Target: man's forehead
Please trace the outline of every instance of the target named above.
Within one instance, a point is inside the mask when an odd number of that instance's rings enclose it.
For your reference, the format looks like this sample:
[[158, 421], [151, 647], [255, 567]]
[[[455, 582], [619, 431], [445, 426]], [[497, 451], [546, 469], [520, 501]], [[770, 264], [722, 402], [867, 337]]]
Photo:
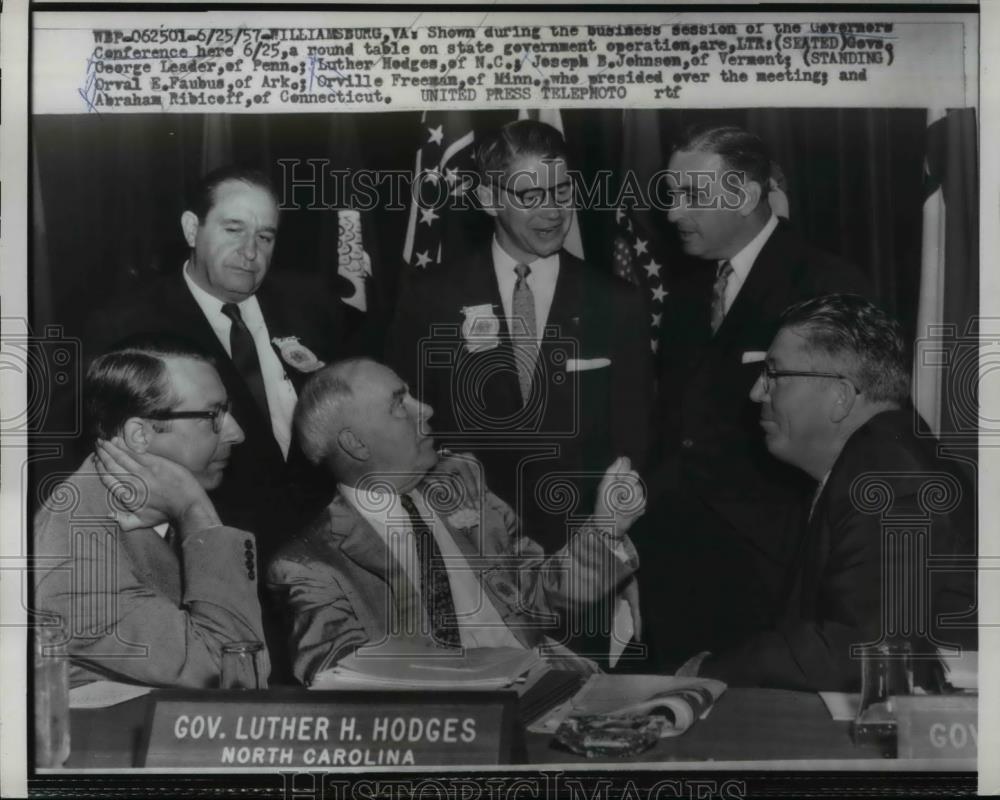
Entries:
[[206, 361], [183, 356], [165, 357], [164, 361], [171, 390], [179, 401], [198, 402], [206, 405], [224, 402], [226, 398], [226, 391], [214, 367]]
[[506, 178], [515, 186], [551, 186], [569, 180], [567, 163], [563, 159], [534, 155], [525, 155], [514, 160], [506, 172]]
[[769, 349], [767, 358], [769, 362], [778, 363], [800, 362], [811, 357], [811, 351], [808, 345], [808, 341], [803, 331], [795, 328], [787, 327], [779, 330]]
[[263, 187], [238, 179], [225, 180], [214, 189], [212, 211], [228, 216], [234, 214], [263, 214], [268, 217], [276, 220], [278, 215], [278, 208], [275, 199], [268, 190]]
[[703, 151], [690, 151], [678, 150], [671, 155], [668, 166], [668, 177], [685, 184], [690, 182], [692, 176], [688, 173], [695, 172], [718, 172], [722, 167], [724, 162], [719, 154]]

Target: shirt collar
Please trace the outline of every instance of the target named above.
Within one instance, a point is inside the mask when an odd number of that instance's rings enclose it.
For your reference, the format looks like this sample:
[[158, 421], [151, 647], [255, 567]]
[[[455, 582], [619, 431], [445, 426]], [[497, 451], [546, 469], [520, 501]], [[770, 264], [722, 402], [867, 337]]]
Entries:
[[[772, 213], [768, 221], [753, 239], [749, 242], [736, 254], [728, 259], [734, 272], [738, 277], [741, 284], [745, 281], [754, 263], [770, 236], [778, 225], [778, 218]], [[718, 263], [723, 263], [724, 259]]]
[[162, 538], [165, 538], [169, 527], [170, 522], [164, 522], [157, 525], [153, 526], [153, 530]]
[[[192, 295], [207, 319], [214, 323], [221, 320], [229, 324], [229, 320], [222, 313], [223, 302], [206, 291], [194, 281], [190, 275], [190, 260], [185, 262], [182, 272], [184, 279]], [[251, 331], [263, 320], [256, 295], [251, 295], [235, 305], [239, 307], [244, 322]]]
[[[499, 243], [495, 234], [492, 240], [492, 250], [493, 262], [497, 271], [505, 271], [513, 273], [516, 266], [521, 263], [508, 254]], [[559, 264], [559, 251], [547, 257], [538, 257], [527, 263], [533, 273], [540, 272], [548, 272], [557, 268]]]
[[[390, 513], [399, 503], [399, 496], [397, 492], [384, 489], [379, 486], [374, 486], [370, 489], [338, 483], [338, 490], [345, 499], [353, 508], [364, 516], [386, 521]], [[406, 492], [413, 500], [418, 509], [423, 510], [422, 494], [415, 488]]]

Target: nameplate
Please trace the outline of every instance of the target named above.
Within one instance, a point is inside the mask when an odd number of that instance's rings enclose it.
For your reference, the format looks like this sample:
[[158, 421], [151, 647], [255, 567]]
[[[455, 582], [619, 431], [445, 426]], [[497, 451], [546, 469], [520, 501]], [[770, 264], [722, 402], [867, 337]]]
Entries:
[[160, 691], [151, 693], [139, 763], [146, 767], [263, 768], [271, 767], [391, 769], [398, 766], [493, 765], [510, 763], [518, 697], [514, 691], [311, 691], [295, 688], [279, 688], [261, 691]]
[[944, 695], [940, 696], [900, 696], [894, 698], [897, 722], [898, 758], [947, 758], [976, 759], [978, 749], [978, 697], [965, 695]]

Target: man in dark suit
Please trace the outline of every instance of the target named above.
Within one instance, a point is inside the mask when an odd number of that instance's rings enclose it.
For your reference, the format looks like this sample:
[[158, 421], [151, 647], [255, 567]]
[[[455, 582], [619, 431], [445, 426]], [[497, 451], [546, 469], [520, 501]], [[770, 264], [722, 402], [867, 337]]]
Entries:
[[[959, 646], [975, 646], [975, 596], [972, 572], [962, 572], [958, 559], [975, 557], [975, 497], [954, 465], [937, 456], [933, 436], [916, 437], [918, 419], [910, 404], [910, 362], [899, 325], [868, 301], [855, 295], [828, 295], [793, 306], [785, 314], [750, 397], [760, 406], [759, 422], [769, 454], [806, 474], [815, 488], [787, 597], [769, 628], [700, 661], [700, 674], [738, 685], [754, 685], [809, 690], [857, 691], [861, 674], [858, 647], [909, 639], [918, 677], [938, 647], [953, 653]], [[680, 674], [698, 673], [697, 658], [682, 667]]]
[[648, 481], [651, 509], [635, 533], [642, 563], [650, 566], [640, 578], [648, 644], [657, 667], [667, 669], [693, 650], [717, 648], [767, 624], [778, 603], [799, 529], [805, 485], [797, 472], [769, 457], [761, 442], [749, 393], [759, 371], [759, 362], [775, 334], [782, 309], [797, 301], [835, 290], [866, 293], [866, 281], [852, 265], [806, 245], [788, 225], [775, 216], [769, 204], [770, 160], [761, 139], [736, 127], [686, 131], [668, 161], [673, 204], [668, 214], [689, 259], [677, 265], [665, 304], [659, 350], [657, 430]]
[[290, 530], [294, 530], [330, 499], [323, 477], [309, 466], [292, 439], [290, 426], [297, 392], [305, 378], [327, 361], [349, 354], [347, 340], [354, 312], [310, 279], [267, 275], [279, 224], [275, 190], [263, 172], [226, 166], [203, 177], [180, 220], [191, 255], [183, 267], [111, 302], [89, 319], [84, 345], [90, 355], [99, 354], [121, 339], [135, 333], [166, 332], [184, 335], [212, 354], [246, 437], [243, 445], [234, 453], [226, 481], [212, 496], [225, 522], [257, 532], [264, 564]]
[[473, 494], [466, 485], [435, 480], [439, 459], [428, 423], [434, 411], [412, 395], [404, 382], [388, 367], [366, 359], [351, 359], [323, 369], [306, 386], [295, 414], [295, 429], [309, 458], [330, 470], [338, 490], [333, 502], [270, 564], [268, 584], [288, 611], [296, 678], [307, 682], [361, 645], [379, 645], [385, 654], [400, 640], [425, 647], [432, 658], [442, 658], [432, 647], [540, 647], [590, 673], [594, 665], [577, 660], [558, 643], [547, 639], [557, 620], [575, 605], [611, 595], [633, 572], [637, 561], [626, 531], [645, 508], [638, 476], [622, 457], [607, 470], [594, 511], [556, 555], [548, 555], [520, 529], [514, 512], [484, 485]]
[[[36, 607], [43, 619], [56, 619], [63, 627], [73, 685], [107, 678], [157, 686], [217, 688], [223, 649], [228, 642], [263, 641], [254, 534], [223, 524], [206, 493], [224, 481], [224, 470], [243, 440], [243, 430], [229, 411], [229, 399], [212, 361], [196, 348], [167, 337], [141, 337], [93, 361], [83, 390], [96, 446], [77, 471], [58, 486], [41, 506], [35, 521]], [[270, 672], [266, 648], [258, 663], [262, 679]]]
[[[480, 143], [477, 154], [480, 182], [475, 195], [494, 222], [493, 240], [471, 253], [448, 254], [448, 263], [412, 281], [410, 291], [399, 299], [385, 358], [437, 411], [439, 441], [471, 450], [483, 463], [489, 485], [518, 512], [528, 534], [551, 553], [565, 545], [575, 519], [585, 516], [607, 464], [624, 454], [639, 468], [646, 450], [651, 397], [651, 367], [642, 326], [643, 302], [633, 287], [561, 249], [573, 220], [573, 188], [562, 134], [549, 125], [528, 120], [511, 123]], [[589, 636], [604, 640], [586, 655], [606, 654], [608, 609], [592, 613]]]

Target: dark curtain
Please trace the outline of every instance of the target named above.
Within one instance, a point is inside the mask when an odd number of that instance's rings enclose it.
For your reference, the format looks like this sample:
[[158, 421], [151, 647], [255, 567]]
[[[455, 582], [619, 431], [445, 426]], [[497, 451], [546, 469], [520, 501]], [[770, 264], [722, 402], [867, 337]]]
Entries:
[[[421, 132], [419, 111], [381, 114], [193, 115], [47, 115], [32, 118], [33, 224], [31, 271], [33, 330], [60, 325], [64, 336], [79, 337], [87, 315], [111, 293], [126, 290], [152, 273], [179, 268], [187, 254], [179, 223], [186, 187], [210, 169], [227, 162], [248, 162], [268, 168], [288, 191], [271, 269], [322, 273], [330, 279], [331, 302], [337, 302], [337, 213], [321, 201], [344, 208], [351, 200], [324, 194], [308, 166], [311, 159], [320, 173], [351, 169], [410, 171]], [[624, 137], [622, 110], [575, 110], [562, 113], [570, 158], [588, 181], [605, 170], [616, 189], [621, 176], [623, 152], [641, 151], [646, 167], [666, 166], [672, 137], [690, 123], [739, 124], [759, 134], [770, 146], [787, 179], [792, 221], [814, 245], [851, 259], [873, 279], [881, 302], [912, 331], [915, 325], [920, 265], [922, 181], [927, 119], [923, 110], [869, 109], [720, 109], [629, 112], [638, 120], [655, 118], [655, 126], [637, 139]], [[411, 268], [401, 261], [410, 199], [408, 194], [389, 209], [384, 201], [362, 215], [364, 244], [374, 264], [368, 294], [371, 327], [381, 331], [393, 312], [399, 276]], [[579, 211], [586, 258], [610, 269], [615, 227], [614, 207]], [[67, 431], [77, 393], [64, 389], [38, 428]], [[664, 248], [677, 247], [664, 214], [650, 212], [643, 221]], [[473, 113], [477, 135], [514, 117], [511, 111]], [[468, 223], [488, 236], [489, 222], [471, 211]], [[279, 165], [279, 159], [298, 162], [294, 172]], [[974, 159], [974, 142], [962, 157]]]

